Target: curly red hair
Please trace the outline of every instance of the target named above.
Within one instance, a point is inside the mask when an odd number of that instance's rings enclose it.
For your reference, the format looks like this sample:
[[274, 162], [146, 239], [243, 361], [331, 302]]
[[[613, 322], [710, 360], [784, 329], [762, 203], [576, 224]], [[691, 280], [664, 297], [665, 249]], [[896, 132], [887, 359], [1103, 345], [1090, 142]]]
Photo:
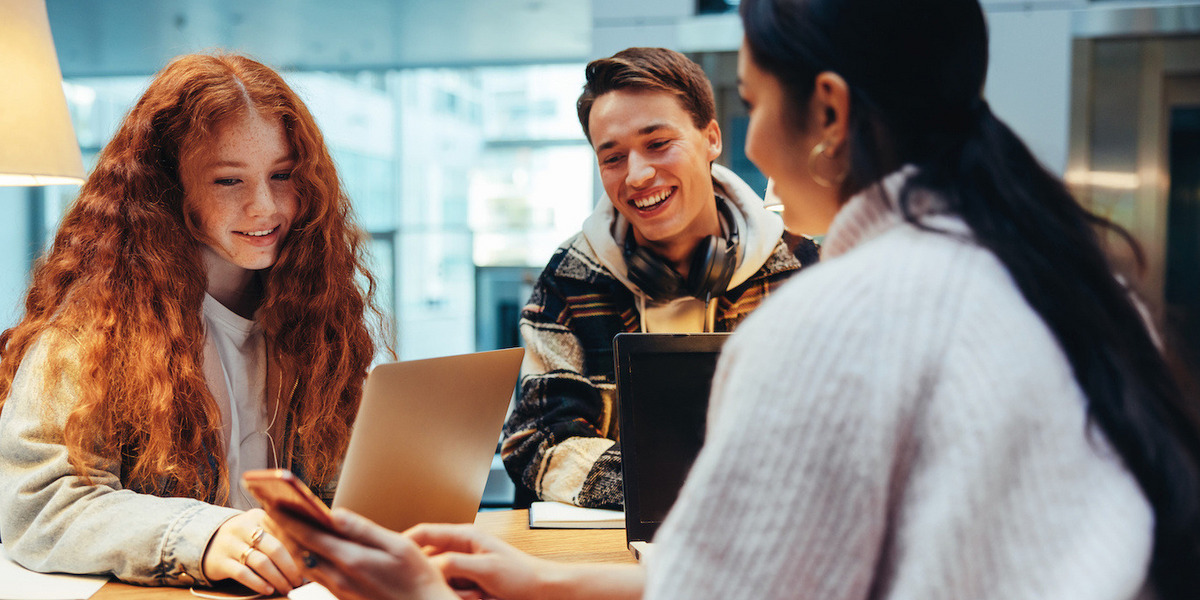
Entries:
[[[263, 297], [257, 316], [266, 340], [272, 367], [296, 376], [285, 383], [280, 409], [294, 433], [299, 466], [312, 486], [331, 484], [345, 449], [367, 371], [375, 352], [369, 316], [382, 326], [383, 318], [372, 302], [375, 283], [366, 268], [362, 232], [353, 222], [350, 205], [318, 127], [302, 101], [277, 73], [252, 59], [236, 55], [190, 55], [178, 58], [159, 72], [100, 155], [98, 163], [63, 219], [53, 245], [34, 270], [22, 321], [0, 336], [0, 407], [10, 392], [18, 366], [33, 343], [49, 330], [77, 341], [80, 399], [67, 420], [63, 435], [73, 466], [83, 475], [99, 456], [120, 460], [122, 484], [145, 492], [225, 502], [229, 493], [219, 410], [204, 378], [201, 306], [207, 283], [200, 252], [202, 241], [185, 204], [179, 169], [184, 149], [207, 143], [220, 123], [251, 111], [281, 121], [296, 161], [292, 176], [299, 202], [298, 214], [273, 267], [263, 273]], [[62, 351], [52, 353], [46, 386], [61, 378], [67, 359]]]

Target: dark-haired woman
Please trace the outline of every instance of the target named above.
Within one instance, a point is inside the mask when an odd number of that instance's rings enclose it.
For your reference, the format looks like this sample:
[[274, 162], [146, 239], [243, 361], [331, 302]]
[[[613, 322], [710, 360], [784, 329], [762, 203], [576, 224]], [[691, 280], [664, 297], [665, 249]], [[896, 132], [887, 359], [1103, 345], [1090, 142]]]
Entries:
[[[745, 35], [739, 67], [742, 94], [751, 110], [746, 152], [773, 181], [786, 209], [814, 201], [821, 187], [838, 189], [838, 214], [825, 240], [822, 262], [799, 275], [745, 322], [727, 344], [714, 383], [706, 444], [657, 540], [646, 574], [646, 598], [1200, 598], [1198, 439], [1191, 413], [1129, 296], [1105, 262], [1094, 226], [1120, 231], [1084, 211], [980, 98], [987, 67], [987, 34], [978, 0], [742, 0]], [[578, 583], [578, 568], [532, 564], [469, 530], [422, 525], [406, 534], [417, 544], [446, 550], [434, 563], [448, 579], [472, 582], [489, 597], [540, 597], [566, 578]], [[320, 553], [331, 540], [304, 533], [284, 540]]]
[[[802, 202], [811, 185], [835, 185], [845, 198], [824, 249], [830, 265], [799, 282], [729, 348], [725, 365], [730, 398], [755, 396], [742, 382], [764, 381], [763, 395], [784, 398], [787, 385], [828, 391], [800, 398], [787, 414], [805, 413], [778, 469], [798, 479], [786, 489], [795, 515], [816, 507], [790, 544], [809, 548], [794, 558], [825, 565], [822, 589], [856, 585], [866, 596], [1131, 598], [1154, 589], [1160, 597], [1200, 598], [1200, 448], [1192, 415], [1127, 292], [1113, 276], [1098, 242], [1096, 227], [1123, 232], [1086, 212], [992, 113], [981, 97], [987, 66], [987, 38], [982, 11], [975, 0], [917, 0], [899, 3], [870, 0], [749, 0], [741, 6], [746, 35], [740, 67], [744, 97], [752, 109], [746, 153], [770, 175], [785, 202]], [[714, 413], [714, 437], [732, 444], [699, 460], [692, 481], [712, 489], [731, 490], [738, 473], [720, 473], [720, 455], [741, 455], [739, 441], [767, 438], [778, 403], [763, 401], [757, 411], [734, 407]], [[680, 506], [662, 540], [697, 535], [687, 520], [716, 505], [697, 497]], [[771, 320], [788, 323], [797, 336], [823, 340], [819, 357], [784, 336], [757, 335]], [[772, 355], [805, 367], [802, 375], [768, 383]], [[781, 581], [796, 583], [819, 573], [803, 566]], [[796, 302], [796, 293], [821, 288], [821, 301]], [[750, 429], [754, 436], [720, 435], [728, 427]], [[668, 567], [656, 572], [673, 579], [679, 570]]]
[[53, 247], [35, 269], [21, 323], [0, 335], [0, 527], [7, 555], [39, 572], [111, 573], [122, 580], [151, 585], [184, 585], [234, 579], [260, 593], [286, 592], [302, 581], [294, 560], [263, 526], [264, 515], [237, 485], [241, 473], [254, 468], [289, 467], [325, 495], [332, 489], [374, 347], [367, 323], [371, 295], [357, 283], [366, 273], [358, 231], [323, 138], [306, 106], [274, 70], [238, 55], [189, 55], [174, 60], [156, 76], [114, 135], [60, 226]]

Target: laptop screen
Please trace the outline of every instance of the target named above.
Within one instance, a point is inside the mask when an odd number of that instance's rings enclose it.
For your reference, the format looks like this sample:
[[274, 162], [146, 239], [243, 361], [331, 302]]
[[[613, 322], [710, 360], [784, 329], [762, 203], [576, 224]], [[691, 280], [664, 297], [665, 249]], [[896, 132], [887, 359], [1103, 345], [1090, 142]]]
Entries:
[[703, 443], [709, 392], [720, 349], [729, 333], [713, 334], [619, 334], [614, 340], [626, 522], [627, 537], [632, 541], [650, 540], [672, 506], [691, 466]]

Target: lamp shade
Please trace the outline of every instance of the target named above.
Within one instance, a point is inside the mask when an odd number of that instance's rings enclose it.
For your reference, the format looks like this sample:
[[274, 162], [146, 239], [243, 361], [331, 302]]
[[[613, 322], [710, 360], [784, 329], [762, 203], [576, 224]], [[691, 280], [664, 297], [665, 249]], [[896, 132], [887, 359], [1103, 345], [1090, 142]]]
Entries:
[[71, 124], [44, 0], [0, 0], [0, 185], [19, 185], [82, 184], [84, 173], [80, 150]]

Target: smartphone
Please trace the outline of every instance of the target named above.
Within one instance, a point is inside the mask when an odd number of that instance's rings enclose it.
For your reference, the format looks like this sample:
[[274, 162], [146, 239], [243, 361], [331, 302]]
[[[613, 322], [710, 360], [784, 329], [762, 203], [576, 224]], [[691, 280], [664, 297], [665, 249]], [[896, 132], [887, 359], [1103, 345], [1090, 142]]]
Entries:
[[317, 527], [327, 530], [334, 530], [331, 510], [317, 496], [313, 494], [306, 484], [287, 469], [259, 469], [245, 472], [242, 477], [242, 486], [257, 499], [268, 512], [280, 510], [285, 511], [291, 515], [305, 520]]

